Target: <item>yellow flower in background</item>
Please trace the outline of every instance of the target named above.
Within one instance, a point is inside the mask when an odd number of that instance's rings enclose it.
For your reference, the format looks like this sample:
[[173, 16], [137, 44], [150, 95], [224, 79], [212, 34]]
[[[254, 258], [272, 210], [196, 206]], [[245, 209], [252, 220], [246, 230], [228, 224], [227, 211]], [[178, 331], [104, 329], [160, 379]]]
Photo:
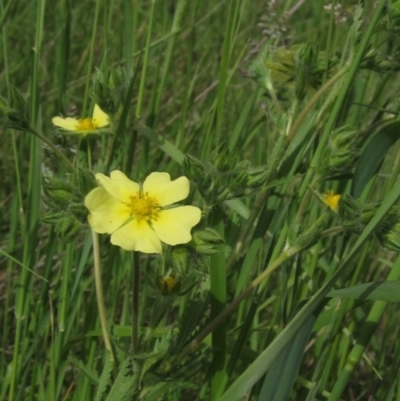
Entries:
[[161, 242], [171, 245], [183, 244], [189, 242], [192, 237], [190, 231], [201, 219], [201, 210], [193, 206], [186, 206], [166, 207], [187, 198], [189, 194], [189, 180], [183, 176], [171, 181], [169, 174], [156, 172], [149, 175], [141, 185], [128, 179], [122, 171], [114, 170], [108, 177], [100, 173], [96, 174], [96, 178], [100, 186], [92, 190], [86, 197], [84, 203], [90, 212], [88, 221], [93, 231], [101, 234], [106, 233], [111, 234], [111, 243], [127, 250], [140, 251], [146, 253], [162, 253], [162, 247]]
[[106, 127], [109, 123], [109, 118], [107, 114], [101, 110], [97, 103], [94, 107], [92, 118], [78, 119], [69, 117], [65, 118], [59, 117], [52, 117], [52, 123], [56, 126], [64, 130], [74, 133], [86, 135], [92, 133], [96, 133], [99, 128]]
[[330, 190], [325, 194], [323, 195], [322, 199], [324, 203], [337, 213], [338, 211], [339, 202], [341, 197], [341, 195], [339, 194], [333, 194], [335, 193], [331, 190]]

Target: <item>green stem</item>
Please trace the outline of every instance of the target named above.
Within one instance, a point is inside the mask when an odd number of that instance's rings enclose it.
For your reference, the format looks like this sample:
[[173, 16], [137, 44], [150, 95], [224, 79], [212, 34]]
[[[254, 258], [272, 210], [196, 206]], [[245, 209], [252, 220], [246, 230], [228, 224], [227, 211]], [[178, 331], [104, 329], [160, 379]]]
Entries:
[[133, 271], [133, 280], [132, 311], [132, 328], [131, 347], [131, 351], [133, 356], [138, 353], [138, 340], [139, 318], [139, 287], [140, 275], [139, 256], [139, 252], [134, 252], [133, 255], [134, 262]]
[[288, 143], [292, 140], [309, 112], [315, 105], [320, 99], [324, 95], [325, 95], [338, 80], [349, 71], [350, 67], [347, 65], [340, 70], [325, 83], [314, 95], [311, 99], [302, 110], [290, 130], [288, 136]]
[[100, 254], [100, 250], [98, 234], [92, 231], [93, 246], [94, 266], [95, 285], [97, 302], [102, 333], [106, 349], [108, 350], [113, 366], [115, 367], [115, 360], [113, 351], [107, 328], [107, 321], [104, 302], [102, 283], [101, 272]]
[[54, 154], [58, 156], [71, 171], [74, 171], [75, 169], [74, 165], [70, 162], [62, 152], [49, 140], [42, 134], [37, 131], [32, 127], [30, 127], [26, 130], [38, 138], [48, 146], [54, 153]]
[[96, 36], [99, 17], [101, 0], [97, 0], [96, 3], [95, 15], [94, 19], [92, 35], [90, 47], [89, 58], [87, 66], [87, 72], [85, 89], [83, 106], [82, 111], [84, 116], [86, 114], [87, 104], [91, 74], [92, 74], [93, 64], [94, 50], [95, 46], [98, 42], [96, 40]]
[[140, 267], [139, 252], [133, 252], [133, 260], [134, 264], [133, 269], [133, 284], [132, 291], [133, 289], [132, 300], [132, 323], [131, 346], [132, 362], [134, 370], [135, 376], [137, 395], [139, 391], [141, 373], [142, 365], [135, 357], [139, 352], [139, 299], [140, 277]]

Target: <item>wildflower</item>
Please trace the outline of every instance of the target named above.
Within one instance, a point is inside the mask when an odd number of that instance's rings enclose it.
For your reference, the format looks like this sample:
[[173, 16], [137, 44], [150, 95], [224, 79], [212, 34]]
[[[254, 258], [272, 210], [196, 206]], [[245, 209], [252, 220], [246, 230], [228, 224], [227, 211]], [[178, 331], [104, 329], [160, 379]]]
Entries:
[[128, 179], [121, 171], [115, 170], [108, 177], [100, 173], [96, 174], [96, 179], [101, 186], [92, 190], [85, 198], [85, 205], [90, 211], [88, 221], [93, 231], [100, 233], [106, 233], [111, 234], [111, 243], [127, 250], [140, 251], [146, 253], [162, 253], [161, 242], [171, 245], [183, 244], [192, 240], [190, 229], [199, 222], [201, 217], [201, 212], [199, 208], [192, 206], [165, 207], [186, 198], [189, 193], [189, 180], [183, 176], [171, 182], [170, 174], [155, 172], [149, 175], [141, 185]]
[[330, 207], [333, 211], [337, 213], [338, 211], [339, 202], [341, 197], [341, 195], [339, 194], [333, 194], [335, 193], [331, 190], [330, 190], [325, 194], [323, 195], [322, 200], [326, 205]]
[[97, 104], [94, 107], [92, 118], [79, 119], [68, 117], [64, 118], [56, 116], [51, 119], [54, 125], [61, 128], [61, 129], [79, 134], [87, 135], [88, 134], [97, 132], [98, 128], [102, 128], [109, 125], [109, 118], [107, 114], [103, 112]]
[[162, 290], [169, 292], [173, 290], [177, 283], [177, 281], [172, 272], [168, 272], [166, 275], [162, 276], [159, 277], [159, 284]]

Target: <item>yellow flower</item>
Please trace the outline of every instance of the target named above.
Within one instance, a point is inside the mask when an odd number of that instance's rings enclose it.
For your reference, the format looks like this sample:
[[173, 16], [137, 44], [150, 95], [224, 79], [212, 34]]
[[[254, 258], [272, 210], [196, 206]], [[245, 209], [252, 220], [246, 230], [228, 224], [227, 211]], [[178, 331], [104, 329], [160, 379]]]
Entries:
[[339, 202], [341, 197], [341, 195], [339, 194], [333, 194], [335, 193], [331, 190], [330, 190], [325, 194], [323, 195], [322, 199], [324, 203], [337, 213], [338, 211]]
[[69, 131], [74, 133], [86, 135], [90, 133], [97, 133], [98, 128], [102, 128], [109, 125], [109, 118], [107, 114], [101, 110], [97, 103], [94, 107], [92, 118], [78, 119], [69, 117], [65, 118], [59, 117], [53, 117], [52, 122], [55, 126], [59, 127], [64, 130]]
[[189, 180], [183, 176], [171, 182], [170, 174], [155, 172], [149, 175], [141, 185], [128, 179], [121, 171], [115, 170], [108, 177], [100, 173], [96, 174], [96, 179], [101, 186], [92, 190], [86, 197], [84, 203], [90, 212], [88, 221], [93, 231], [100, 233], [106, 233], [111, 234], [111, 243], [127, 250], [140, 251], [146, 253], [162, 253], [161, 242], [171, 245], [183, 244], [191, 240], [191, 228], [199, 222], [201, 217], [201, 212], [199, 208], [192, 206], [165, 207], [188, 197], [189, 191]]

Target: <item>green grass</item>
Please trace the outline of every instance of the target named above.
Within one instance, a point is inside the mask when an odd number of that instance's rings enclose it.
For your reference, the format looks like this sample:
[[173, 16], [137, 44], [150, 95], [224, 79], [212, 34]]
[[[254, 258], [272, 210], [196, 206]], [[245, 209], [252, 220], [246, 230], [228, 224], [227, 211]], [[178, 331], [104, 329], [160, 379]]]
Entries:
[[[230, 0], [219, 1], [96, 1], [18, 2], [0, 0], [1, 47], [0, 58], [1, 177], [0, 196], [0, 400], [79, 401], [169, 400], [256, 401], [367, 400], [400, 401], [399, 311], [400, 241], [398, 112], [400, 83], [398, 1], [364, 1], [363, 9], [352, 0], [331, 11], [311, 2]], [[202, 208], [202, 220], [193, 230], [191, 243], [164, 247], [161, 255], [125, 251], [111, 244], [109, 235], [91, 235], [83, 200], [96, 185], [94, 173], [108, 174], [117, 168], [138, 183], [152, 172], [168, 172], [173, 179], [186, 175], [191, 181], [190, 195], [183, 203]], [[96, 102], [110, 115], [111, 125], [98, 135], [64, 134], [52, 125], [52, 116], [89, 117]], [[323, 203], [329, 190], [341, 195], [338, 205]]]

